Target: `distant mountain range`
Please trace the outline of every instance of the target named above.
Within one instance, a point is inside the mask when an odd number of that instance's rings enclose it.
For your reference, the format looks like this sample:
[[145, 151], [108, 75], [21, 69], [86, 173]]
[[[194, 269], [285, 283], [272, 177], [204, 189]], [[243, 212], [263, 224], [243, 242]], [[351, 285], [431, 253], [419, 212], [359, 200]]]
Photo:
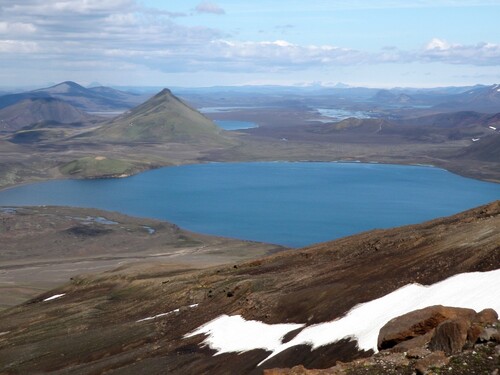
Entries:
[[17, 103], [25, 99], [44, 98], [54, 98], [62, 100], [86, 112], [111, 111], [122, 111], [133, 107], [144, 101], [149, 95], [142, 95], [121, 91], [106, 87], [98, 87], [86, 88], [74, 82], [67, 81], [53, 86], [22, 93], [0, 96], [0, 109]]
[[88, 122], [95, 118], [76, 108], [67, 102], [56, 98], [48, 97], [32, 97], [0, 109], [0, 132], [4, 131], [13, 132], [25, 128], [32, 127], [36, 125], [40, 126], [44, 125], [59, 124], [71, 124]]
[[[182, 89], [182, 100], [165, 89], [153, 97], [130, 93], [103, 86], [86, 88], [73, 82], [68, 81], [50, 87], [23, 93], [0, 96], [0, 123], [1, 141], [9, 147], [14, 143], [49, 150], [77, 149], [82, 151], [72, 159], [66, 153], [60, 171], [69, 171], [72, 177], [93, 177], [93, 171], [106, 170], [97, 176], [111, 176], [129, 174], [156, 166], [188, 160], [224, 160], [325, 159], [353, 158], [357, 160], [385, 158], [390, 154], [391, 161], [399, 161], [405, 152], [396, 149], [408, 145], [414, 162], [422, 162], [421, 158], [431, 158], [436, 165], [444, 163], [450, 168], [486, 178], [496, 178], [498, 158], [497, 141], [493, 137], [500, 131], [500, 85], [427, 89], [396, 88], [389, 90], [366, 88], [285, 87], [269, 86], [263, 87]], [[208, 118], [186, 103], [239, 109], [216, 115], [229, 120], [235, 119], [257, 122], [259, 127], [240, 133], [230, 133], [219, 128]], [[130, 151], [123, 155], [109, 155], [105, 160], [87, 159], [91, 147], [111, 150], [110, 144], [132, 145], [143, 144], [140, 155], [129, 159]], [[354, 116], [360, 112], [373, 118], [350, 118], [340, 121], [323, 117], [318, 120], [317, 110], [322, 108], [339, 109]], [[324, 146], [329, 142], [335, 146], [322, 153], [315, 147], [308, 149], [315, 142]], [[485, 161], [490, 163], [478, 173], [477, 163]], [[417, 144], [429, 151], [421, 155], [415, 148]], [[154, 157], [144, 159], [141, 152], [152, 153]], [[91, 117], [107, 113], [107, 118]]]
[[[476, 147], [480, 148], [486, 140], [500, 133], [500, 114], [486, 114], [470, 111], [462, 111], [458, 112], [451, 112], [406, 119], [369, 118], [365, 119], [357, 118], [350, 118], [336, 122], [313, 125], [308, 128], [309, 132], [324, 134], [350, 134], [368, 137], [381, 137], [395, 135], [411, 140], [439, 143], [451, 140], [465, 140], [477, 142]], [[495, 160], [495, 153], [484, 152], [484, 156], [493, 161]]]
[[438, 105], [434, 108], [444, 110], [469, 110], [488, 113], [496, 113], [500, 112], [500, 84], [496, 84], [490, 86], [474, 88], [465, 92], [449, 97], [446, 102]]
[[495, 113], [500, 112], [500, 85], [495, 84], [490, 86], [483, 86], [479, 85], [475, 87], [423, 89], [402, 89], [378, 90], [369, 100], [374, 104], [387, 105], [408, 106], [427, 107], [439, 112], [466, 111], [473, 111], [485, 113]]
[[409, 104], [415, 100], [409, 95], [405, 93], [395, 93], [389, 90], [380, 90], [373, 96], [372, 100], [379, 103], [394, 104]]

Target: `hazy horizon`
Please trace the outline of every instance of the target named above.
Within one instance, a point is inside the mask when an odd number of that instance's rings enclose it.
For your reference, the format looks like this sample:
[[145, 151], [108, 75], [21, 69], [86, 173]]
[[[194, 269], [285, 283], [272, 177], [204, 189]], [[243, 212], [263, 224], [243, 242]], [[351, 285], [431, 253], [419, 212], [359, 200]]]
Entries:
[[0, 0], [0, 51], [2, 55], [0, 87], [38, 87], [69, 80], [85, 85], [96, 81], [107, 86], [195, 87], [262, 85], [295, 86], [317, 84], [328, 86], [341, 82], [358, 87], [388, 88], [393, 87], [428, 87], [488, 85], [500, 82], [500, 43], [496, 17], [500, 12], [500, 2], [489, 0], [417, 0], [412, 2], [389, 0], [313, 1], [306, 4], [296, 0], [285, 2], [257, 0], [250, 3], [240, 1], [222, 0], [209, 1], [189, 0], [182, 2], [151, 0], [92, 0], [82, 1], [54, 0], [50, 1], [28, 0], [15, 4], [5, 0]]

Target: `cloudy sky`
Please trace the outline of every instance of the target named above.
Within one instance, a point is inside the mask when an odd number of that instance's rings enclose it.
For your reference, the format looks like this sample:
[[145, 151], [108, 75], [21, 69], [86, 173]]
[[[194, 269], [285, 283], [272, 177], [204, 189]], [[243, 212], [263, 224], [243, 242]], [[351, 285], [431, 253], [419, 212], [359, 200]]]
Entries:
[[71, 79], [85, 85], [97, 81], [105, 85], [198, 86], [262, 84], [297, 85], [315, 83], [330, 85], [337, 82], [374, 87], [410, 86], [425, 87], [448, 85], [490, 84], [500, 82], [500, 33], [498, 25], [500, 0], [213, 0], [0, 0], [0, 86], [42, 85]]

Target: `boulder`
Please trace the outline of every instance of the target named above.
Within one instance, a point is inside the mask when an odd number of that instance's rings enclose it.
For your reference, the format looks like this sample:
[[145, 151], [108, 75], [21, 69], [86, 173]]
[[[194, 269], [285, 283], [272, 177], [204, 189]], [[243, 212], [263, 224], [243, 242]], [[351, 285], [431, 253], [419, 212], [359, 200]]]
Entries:
[[499, 332], [499, 328], [489, 327], [485, 327], [481, 332], [478, 338], [479, 341], [483, 342], [492, 341], [497, 341], [498, 343]]
[[484, 329], [481, 324], [477, 323], [473, 323], [469, 328], [467, 334], [467, 340], [466, 347], [468, 348], [472, 348], [479, 338], [483, 332]]
[[379, 333], [378, 340], [378, 350], [388, 349], [393, 347], [401, 342], [406, 341], [424, 335], [433, 330], [441, 323], [447, 320], [459, 318], [466, 319], [472, 321], [476, 315], [475, 311], [471, 309], [449, 307], [445, 307], [440, 305], [436, 305], [422, 309], [413, 311], [393, 319], [383, 326]]
[[470, 320], [463, 319], [447, 320], [439, 324], [435, 330], [434, 334], [429, 344], [429, 349], [433, 351], [443, 351], [447, 356], [461, 352], [465, 345], [467, 340], [467, 334], [471, 324]]
[[406, 341], [402, 341], [390, 349], [391, 352], [400, 352], [398, 353], [408, 352], [414, 349], [425, 348], [430, 341], [434, 332], [433, 329], [425, 334], [420, 336], [417, 336]]
[[477, 323], [486, 324], [491, 324], [495, 323], [498, 319], [498, 315], [496, 311], [494, 309], [488, 308], [481, 311], [476, 315], [475, 320]]

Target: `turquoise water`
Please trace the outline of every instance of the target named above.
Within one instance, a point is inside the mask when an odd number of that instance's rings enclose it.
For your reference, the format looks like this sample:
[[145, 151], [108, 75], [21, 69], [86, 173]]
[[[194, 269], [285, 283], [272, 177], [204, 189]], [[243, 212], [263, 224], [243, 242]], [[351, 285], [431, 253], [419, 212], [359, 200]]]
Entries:
[[22, 186], [0, 192], [0, 206], [31, 205], [64, 205], [101, 208], [138, 216], [164, 219], [197, 232], [275, 243], [296, 247], [340, 237], [375, 228], [385, 228], [418, 222], [459, 212], [500, 198], [500, 185], [464, 178], [441, 169], [428, 167], [354, 163], [299, 163], [276, 162], [272, 163], [217, 163], [164, 168], [147, 172], [125, 179], [79, 180], [52, 181]]
[[252, 122], [243, 121], [227, 120], [214, 120], [215, 123], [222, 128], [229, 131], [234, 130], [240, 130], [245, 129], [256, 128], [257, 126], [258, 125]]

